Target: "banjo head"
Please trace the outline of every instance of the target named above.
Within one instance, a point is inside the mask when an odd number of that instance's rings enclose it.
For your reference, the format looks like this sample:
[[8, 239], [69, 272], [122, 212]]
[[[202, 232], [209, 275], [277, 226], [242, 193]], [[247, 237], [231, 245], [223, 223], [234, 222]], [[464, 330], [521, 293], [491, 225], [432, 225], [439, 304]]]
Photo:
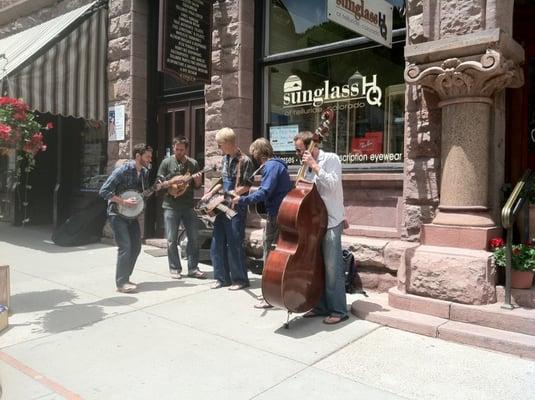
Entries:
[[130, 219], [134, 219], [138, 217], [142, 213], [144, 209], [144, 200], [140, 193], [136, 191], [132, 190], [128, 190], [124, 192], [119, 196], [123, 199], [135, 198], [137, 202], [136, 206], [131, 207], [120, 205], [117, 206], [119, 214], [126, 218]]

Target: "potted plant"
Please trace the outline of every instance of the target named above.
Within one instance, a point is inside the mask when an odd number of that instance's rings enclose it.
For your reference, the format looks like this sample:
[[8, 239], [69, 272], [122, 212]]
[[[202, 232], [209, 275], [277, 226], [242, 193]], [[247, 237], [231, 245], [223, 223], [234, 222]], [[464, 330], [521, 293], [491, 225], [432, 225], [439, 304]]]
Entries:
[[[518, 289], [526, 289], [531, 288], [535, 271], [535, 246], [531, 243], [527, 244], [517, 244], [512, 246], [511, 271], [511, 287]], [[504, 240], [501, 238], [495, 238], [490, 240], [489, 244], [492, 251], [495, 263], [498, 267], [506, 267], [506, 248]]]
[[22, 166], [24, 165], [25, 172], [30, 172], [35, 165], [35, 155], [40, 151], [45, 151], [46, 149], [43, 139], [42, 129], [48, 129], [53, 126], [49, 123], [45, 128], [38, 122], [34, 113], [30, 111], [28, 106], [23, 100], [6, 97], [0, 97], [0, 147], [3, 153], [11, 151], [15, 151], [17, 155], [17, 176], [20, 176]]
[[[21, 188], [23, 193], [19, 193], [19, 197], [22, 201], [23, 212], [22, 217], [22, 224], [29, 222], [27, 215], [29, 180], [29, 174], [35, 165], [35, 156], [41, 151], [45, 151], [46, 147], [41, 130], [53, 128], [50, 122], [46, 126], [42, 126], [38, 120], [35, 114], [23, 100], [4, 96], [0, 98], [0, 156], [3, 157], [7, 156], [10, 161], [6, 164], [11, 166], [8, 171], [0, 171], [0, 173], [5, 174], [11, 181], [16, 182], [16, 190], [20, 192]], [[22, 171], [25, 179], [21, 180]]]

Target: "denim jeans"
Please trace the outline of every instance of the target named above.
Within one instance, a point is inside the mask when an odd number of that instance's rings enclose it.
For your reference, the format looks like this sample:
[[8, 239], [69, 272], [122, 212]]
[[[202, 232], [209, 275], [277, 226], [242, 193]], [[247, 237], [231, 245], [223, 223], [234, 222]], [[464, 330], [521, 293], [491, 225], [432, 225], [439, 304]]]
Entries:
[[343, 223], [327, 230], [322, 241], [322, 250], [325, 266], [325, 289], [320, 301], [314, 308], [315, 312], [326, 315], [343, 316], [347, 316], [347, 310], [345, 286], [345, 273], [342, 254], [341, 236], [343, 229]]
[[185, 227], [187, 238], [187, 246], [186, 250], [188, 258], [188, 275], [198, 271], [199, 253], [199, 237], [197, 217], [192, 209], [186, 208], [184, 209], [164, 209], [164, 219], [165, 231], [167, 242], [167, 251], [169, 266], [170, 271], [182, 272], [182, 268], [178, 250], [178, 231], [181, 221]]
[[141, 249], [141, 236], [139, 224], [137, 219], [129, 220], [117, 215], [111, 215], [109, 218], [112, 229], [113, 229], [115, 241], [118, 246], [118, 252], [116, 268], [116, 283], [117, 287], [120, 287], [129, 281], [129, 279], [133, 271], [136, 261]]
[[264, 267], [269, 252], [272, 248], [273, 245], [277, 240], [279, 232], [276, 215], [275, 217], [267, 217], [263, 232], [263, 255]]
[[239, 207], [235, 210], [239, 212], [230, 221], [225, 215], [221, 214], [217, 215], [215, 219], [210, 251], [214, 270], [214, 278], [218, 281], [225, 285], [234, 284], [249, 284], [245, 259], [245, 253], [243, 244], [245, 233], [246, 208]]

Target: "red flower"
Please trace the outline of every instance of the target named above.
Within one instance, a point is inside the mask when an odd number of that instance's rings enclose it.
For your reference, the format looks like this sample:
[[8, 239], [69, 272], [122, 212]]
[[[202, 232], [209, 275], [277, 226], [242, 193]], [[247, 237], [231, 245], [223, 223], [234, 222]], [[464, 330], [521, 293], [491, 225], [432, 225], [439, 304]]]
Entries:
[[53, 124], [52, 122], [48, 122], [46, 125], [46, 129], [53, 129]]
[[0, 131], [1, 133], [9, 135], [12, 129], [11, 128], [9, 125], [7, 125], [0, 123]]
[[20, 121], [24, 121], [26, 119], [26, 115], [25, 111], [18, 111], [14, 113], [13, 116], [14, 119]]
[[504, 246], [505, 244], [504, 240], [501, 238], [494, 238], [489, 241], [489, 245], [491, 249], [495, 249]]

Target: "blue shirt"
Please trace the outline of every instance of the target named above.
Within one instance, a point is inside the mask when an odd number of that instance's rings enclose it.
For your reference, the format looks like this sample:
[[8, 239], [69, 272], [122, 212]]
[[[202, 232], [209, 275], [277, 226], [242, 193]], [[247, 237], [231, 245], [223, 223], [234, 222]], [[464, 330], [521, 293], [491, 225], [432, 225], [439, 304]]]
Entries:
[[114, 195], [118, 195], [127, 190], [135, 190], [141, 192], [149, 188], [149, 172], [147, 168], [142, 168], [139, 175], [138, 175], [134, 160], [130, 160], [115, 169], [105, 182], [100, 189], [99, 194], [101, 197], [108, 201], [108, 215], [116, 215], [117, 211], [115, 202], [111, 202], [110, 200]]
[[271, 158], [263, 165], [261, 182], [258, 190], [246, 196], [240, 197], [239, 204], [244, 205], [261, 202], [265, 202], [266, 210], [269, 217], [276, 217], [282, 201], [288, 192], [293, 188], [288, 171], [288, 167], [284, 161], [278, 158]]

